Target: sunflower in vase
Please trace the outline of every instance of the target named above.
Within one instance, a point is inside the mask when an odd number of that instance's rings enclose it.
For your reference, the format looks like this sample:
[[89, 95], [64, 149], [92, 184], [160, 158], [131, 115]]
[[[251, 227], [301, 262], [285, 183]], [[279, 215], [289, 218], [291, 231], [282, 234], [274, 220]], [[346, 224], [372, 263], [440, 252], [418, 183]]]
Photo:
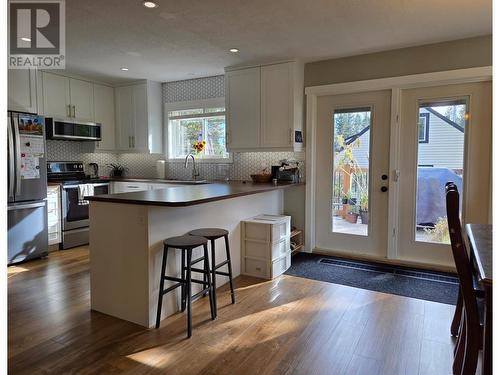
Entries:
[[206, 145], [206, 141], [198, 141], [193, 143], [193, 150], [197, 153], [195, 154], [200, 154], [204, 149]]

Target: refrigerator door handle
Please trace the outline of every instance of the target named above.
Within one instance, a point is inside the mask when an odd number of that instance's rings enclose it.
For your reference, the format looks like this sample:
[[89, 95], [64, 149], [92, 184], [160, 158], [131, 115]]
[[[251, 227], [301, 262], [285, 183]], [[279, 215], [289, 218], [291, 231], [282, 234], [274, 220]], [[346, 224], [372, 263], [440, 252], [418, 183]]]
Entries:
[[13, 115], [13, 123], [15, 140], [15, 144], [16, 176], [16, 180], [15, 195], [17, 196], [21, 195], [21, 160], [20, 145], [19, 124], [18, 119], [18, 115]]
[[14, 151], [14, 143], [12, 131], [12, 119], [10, 115], [8, 117], [7, 136], [8, 134], [8, 192], [8, 198], [14, 198], [14, 190], [15, 168], [14, 164], [15, 160]]
[[44, 207], [46, 203], [45, 201], [40, 201], [42, 202], [38, 202], [23, 204], [9, 205], [8, 207], [8, 211], [16, 210], [21, 209], [29, 209], [33, 208]]

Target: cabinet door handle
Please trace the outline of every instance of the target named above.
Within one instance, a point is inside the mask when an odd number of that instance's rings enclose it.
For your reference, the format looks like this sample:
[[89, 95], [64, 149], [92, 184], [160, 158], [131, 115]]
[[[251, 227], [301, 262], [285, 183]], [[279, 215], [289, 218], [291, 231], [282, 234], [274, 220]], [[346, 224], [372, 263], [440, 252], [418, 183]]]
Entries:
[[293, 140], [292, 138], [293, 136], [292, 128], [289, 128], [289, 144], [292, 144]]
[[70, 117], [71, 117], [71, 105], [68, 104], [67, 107], [67, 116]]
[[74, 105], [72, 106], [73, 110], [73, 118], [77, 117], [76, 116], [76, 106]]

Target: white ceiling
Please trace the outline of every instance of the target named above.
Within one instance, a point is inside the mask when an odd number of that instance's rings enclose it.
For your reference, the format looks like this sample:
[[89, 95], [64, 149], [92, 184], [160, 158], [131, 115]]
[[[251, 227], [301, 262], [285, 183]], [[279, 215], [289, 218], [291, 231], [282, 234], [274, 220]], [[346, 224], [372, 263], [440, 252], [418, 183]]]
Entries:
[[[161, 5], [155, 9], [144, 9], [141, 0], [66, 0], [66, 35], [67, 69], [71, 72], [110, 82], [145, 78], [160, 81], [170, 81], [221, 74], [225, 66], [248, 63], [298, 58], [311, 61], [359, 54], [488, 34], [492, 33], [491, 0], [253, 0], [155, 0]], [[241, 52], [235, 56], [227, 50], [236, 46]], [[119, 71], [122, 66], [130, 68], [128, 72]]]

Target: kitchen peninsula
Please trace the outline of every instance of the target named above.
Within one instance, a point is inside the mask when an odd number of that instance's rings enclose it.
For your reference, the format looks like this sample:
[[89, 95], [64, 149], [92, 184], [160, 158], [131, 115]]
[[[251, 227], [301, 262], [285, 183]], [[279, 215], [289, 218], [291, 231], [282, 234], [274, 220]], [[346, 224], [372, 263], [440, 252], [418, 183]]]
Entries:
[[[165, 238], [182, 235], [193, 229], [207, 227], [220, 227], [228, 230], [230, 243], [234, 278], [240, 274], [240, 221], [259, 214], [283, 214], [285, 190], [291, 189], [302, 184], [259, 184], [239, 182], [231, 182], [169, 187], [163, 189], [88, 197], [90, 204], [90, 247], [91, 305], [92, 309], [147, 327], [152, 327], [155, 322], [163, 244]], [[162, 319], [179, 310], [180, 290], [164, 296]], [[167, 273], [173, 275], [180, 275], [180, 252], [176, 252], [174, 257], [169, 253]], [[227, 278], [221, 277], [218, 285], [226, 284]]]

